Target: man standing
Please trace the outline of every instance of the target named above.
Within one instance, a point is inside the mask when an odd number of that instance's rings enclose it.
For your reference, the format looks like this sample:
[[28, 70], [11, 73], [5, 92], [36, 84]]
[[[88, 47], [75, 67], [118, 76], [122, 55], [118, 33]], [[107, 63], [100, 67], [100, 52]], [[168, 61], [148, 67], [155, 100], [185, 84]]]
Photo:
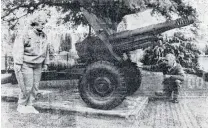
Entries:
[[162, 92], [156, 92], [155, 94], [158, 96], [165, 96], [170, 99], [170, 101], [174, 103], [178, 103], [178, 99], [179, 91], [181, 85], [184, 80], [184, 73], [183, 69], [180, 64], [177, 63], [176, 60], [175, 56], [172, 54], [167, 54], [164, 60], [164, 61], [159, 64], [148, 66], [142, 66], [142, 68], [147, 70], [154, 71], [159, 71], [163, 72], [164, 79], [163, 82], [164, 87]]
[[17, 111], [21, 113], [40, 113], [32, 106], [33, 102], [39, 93], [38, 91], [39, 83], [41, 78], [41, 74], [42, 68], [46, 70], [47, 70], [47, 64], [49, 64], [49, 52], [48, 45], [46, 41], [46, 34], [42, 31], [46, 22], [47, 22], [45, 18], [42, 17], [42, 20], [39, 15], [37, 17], [33, 19], [28, 28], [19, 36], [17, 38], [14, 43], [13, 51], [14, 65], [14, 69], [17, 80], [18, 81], [18, 85], [21, 91], [19, 95], [19, 97]]

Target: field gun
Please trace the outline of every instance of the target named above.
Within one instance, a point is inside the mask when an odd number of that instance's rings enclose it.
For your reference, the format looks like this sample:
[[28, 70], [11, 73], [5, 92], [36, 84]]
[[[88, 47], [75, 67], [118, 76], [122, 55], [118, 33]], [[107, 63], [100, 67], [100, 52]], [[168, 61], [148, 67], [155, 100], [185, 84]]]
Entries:
[[95, 32], [97, 36], [89, 36], [81, 42], [76, 44], [76, 49], [80, 58], [79, 59], [79, 63], [85, 64], [85, 68], [79, 83], [79, 91], [82, 98], [89, 106], [94, 108], [101, 109], [111, 109], [121, 104], [125, 97], [134, 93], [139, 87], [141, 83], [141, 74], [135, 63], [131, 62], [130, 58], [123, 60], [123, 54], [126, 53], [128, 54], [130, 51], [142, 48], [145, 48], [153, 44], [158, 40], [157, 35], [172, 29], [183, 27], [194, 23], [194, 19], [192, 17], [182, 18], [144, 27], [133, 30], [128, 30], [116, 33], [112, 33], [105, 25], [104, 21], [93, 14], [84, 9], [82, 9], [84, 15], [89, 24], [91, 25]]

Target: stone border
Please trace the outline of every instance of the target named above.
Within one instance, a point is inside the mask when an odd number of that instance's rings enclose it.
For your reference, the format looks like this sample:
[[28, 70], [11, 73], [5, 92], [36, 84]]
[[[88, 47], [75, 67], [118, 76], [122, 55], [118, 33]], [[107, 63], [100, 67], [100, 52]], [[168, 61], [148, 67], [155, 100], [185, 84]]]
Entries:
[[[128, 119], [132, 120], [133, 118], [137, 118], [144, 109], [148, 103], [148, 97], [142, 97], [138, 95], [134, 95], [132, 96], [127, 96], [123, 103], [114, 109], [112, 110], [100, 110], [91, 108], [87, 106], [86, 105], [81, 99], [76, 99], [76, 100], [72, 102], [68, 101], [58, 101], [54, 102], [49, 100], [43, 101], [39, 101], [34, 104], [35, 107], [41, 111], [51, 111], [49, 110], [55, 111], [59, 111], [69, 113], [75, 113], [86, 116], [93, 116], [111, 117], [115, 118], [115, 117], [124, 119]], [[1, 97], [3, 101], [4, 100], [10, 102], [17, 102], [18, 98], [18, 93], [19, 89], [17, 88], [4, 88], [2, 91]], [[57, 91], [42, 91], [43, 94], [48, 96], [49, 97], [55, 93], [61, 93]]]

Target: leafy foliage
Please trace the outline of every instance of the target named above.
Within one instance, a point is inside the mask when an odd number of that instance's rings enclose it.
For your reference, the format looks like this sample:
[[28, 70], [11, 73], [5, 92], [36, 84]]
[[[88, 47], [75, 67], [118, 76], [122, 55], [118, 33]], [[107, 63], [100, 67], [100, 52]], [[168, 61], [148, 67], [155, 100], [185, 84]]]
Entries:
[[[139, 12], [147, 8], [153, 8], [153, 13], [157, 12], [162, 14], [162, 15], [166, 16], [167, 19], [171, 19], [171, 13], [175, 13], [181, 16], [195, 15], [196, 12], [191, 6], [187, 5], [180, 0], [125, 0], [2, 0], [3, 5], [2, 10], [3, 11], [2, 16], [3, 21], [4, 21], [8, 22], [9, 26], [15, 26], [20, 18], [32, 13], [37, 10], [46, 6], [53, 7], [55, 6], [58, 10], [64, 13], [68, 12], [69, 13], [62, 18], [65, 22], [71, 21], [69, 22], [73, 22], [74, 25], [87, 24], [87, 23], [82, 14], [80, 10], [81, 6], [82, 7], [102, 18], [112, 24], [112, 28], [116, 28], [115, 27], [122, 19], [125, 15]], [[24, 13], [20, 13], [23, 15], [18, 14], [18, 10], [20, 10]]]
[[70, 34], [66, 33], [65, 35], [62, 34], [61, 38], [61, 42], [59, 51], [70, 51], [72, 43]]
[[[181, 64], [182, 67], [184, 67], [186, 72], [196, 74], [198, 71], [199, 66], [198, 61], [198, 57], [201, 52], [198, 49], [195, 44], [193, 44], [188, 41], [179, 41], [178, 43], [177, 40], [173, 38], [172, 40], [165, 40], [161, 41], [159, 45], [150, 47], [147, 49], [145, 51], [144, 57], [142, 61], [145, 65], [154, 65], [162, 61], [162, 60], [166, 55], [170, 53], [175, 55], [176, 59], [177, 62]], [[176, 44], [177, 43], [177, 46]]]

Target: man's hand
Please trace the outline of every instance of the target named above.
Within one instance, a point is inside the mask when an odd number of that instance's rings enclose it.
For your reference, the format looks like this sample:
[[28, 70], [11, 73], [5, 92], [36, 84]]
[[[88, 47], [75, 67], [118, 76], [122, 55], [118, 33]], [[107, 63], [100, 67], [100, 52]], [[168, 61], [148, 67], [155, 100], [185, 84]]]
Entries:
[[48, 69], [48, 65], [43, 65], [42, 71], [43, 69], [43, 71], [47, 71]]
[[14, 70], [18, 72], [21, 71], [22, 67], [22, 65], [20, 64], [14, 64]]
[[172, 75], [164, 75], [164, 79], [169, 79], [171, 76]]

